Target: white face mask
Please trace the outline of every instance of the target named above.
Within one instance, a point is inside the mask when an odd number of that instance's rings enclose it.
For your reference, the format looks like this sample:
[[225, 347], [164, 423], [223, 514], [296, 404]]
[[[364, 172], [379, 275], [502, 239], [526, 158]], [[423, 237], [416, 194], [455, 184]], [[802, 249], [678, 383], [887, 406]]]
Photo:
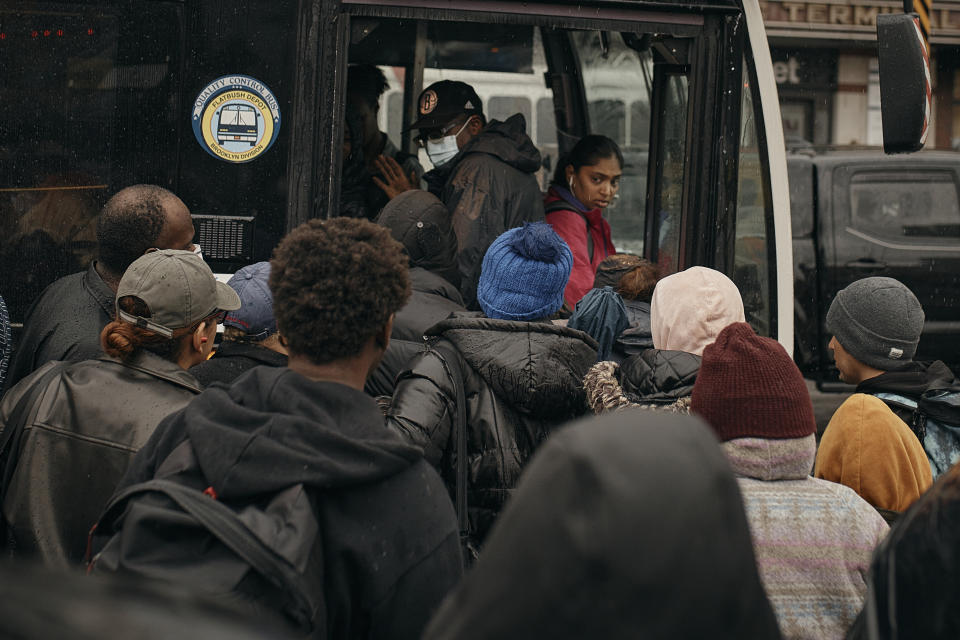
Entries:
[[471, 118], [468, 118], [461, 128], [455, 133], [446, 136], [438, 140], [426, 140], [426, 151], [428, 156], [435, 167], [439, 167], [445, 164], [455, 157], [459, 152], [457, 141], [458, 136], [470, 122]]

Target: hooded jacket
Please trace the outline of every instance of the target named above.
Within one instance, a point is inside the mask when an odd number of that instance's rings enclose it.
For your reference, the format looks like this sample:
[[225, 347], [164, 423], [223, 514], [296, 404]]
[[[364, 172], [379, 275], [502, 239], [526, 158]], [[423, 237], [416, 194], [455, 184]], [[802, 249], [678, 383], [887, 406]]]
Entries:
[[632, 356], [619, 365], [612, 361], [600, 362], [593, 366], [584, 378], [584, 386], [587, 396], [587, 403], [596, 414], [629, 406], [640, 406], [647, 409], [685, 413], [690, 412], [690, 399], [701, 361], [701, 357], [682, 351], [670, 351], [655, 349], [649, 349], [637, 355]]
[[435, 346], [420, 354], [399, 377], [388, 416], [389, 425], [409, 441], [423, 447], [426, 459], [439, 468], [452, 495], [455, 488], [454, 427], [456, 420], [456, 393], [452, 376], [461, 375], [466, 402], [467, 444], [469, 457], [468, 496], [471, 528], [477, 539], [481, 540], [511, 493], [527, 460], [554, 427], [584, 413], [586, 408], [580, 380], [596, 358], [596, 342], [585, 333], [548, 323], [496, 320], [473, 314], [459, 314], [432, 327], [426, 334], [446, 340], [458, 356], [456, 362], [448, 362]]
[[502, 233], [525, 222], [544, 220], [542, 195], [534, 173], [541, 167], [541, 155], [526, 133], [526, 123], [522, 114], [515, 114], [503, 122], [493, 120], [486, 125], [481, 133], [472, 139], [447, 163], [425, 174], [430, 192], [438, 196], [450, 212], [459, 247], [458, 263], [461, 280], [460, 287], [467, 309], [477, 309], [476, 290], [484, 254], [491, 243]]
[[286, 366], [288, 359], [286, 355], [272, 350], [257, 344], [251, 344], [224, 340], [213, 356], [207, 360], [190, 368], [190, 372], [204, 388], [215, 382], [230, 384], [238, 377], [253, 367], [263, 365], [277, 367]]
[[799, 438], [738, 438], [721, 443], [727, 458], [738, 477], [761, 577], [778, 619], [784, 638], [795, 639], [825, 640], [842, 638], [860, 610], [866, 591], [866, 576], [873, 550], [887, 532], [887, 524], [875, 510], [849, 488], [809, 476], [816, 450], [815, 435]]
[[[106, 357], [72, 364], [50, 383], [23, 432], [19, 452], [10, 452], [17, 459], [15, 470], [7, 490], [3, 507], [11, 549], [16, 556], [36, 557], [49, 566], [64, 568], [78, 565], [84, 558], [87, 534], [136, 454], [163, 418], [187, 404], [202, 389], [194, 378], [178, 365], [143, 350], [128, 365]], [[9, 426], [7, 422], [12, 410], [32, 385], [53, 363], [24, 379], [4, 396], [0, 409], [3, 433]]]
[[759, 580], [748, 528], [736, 482], [716, 442], [700, 419], [628, 411], [582, 421], [559, 431], [546, 442], [528, 466], [514, 496], [494, 528], [475, 567], [443, 605], [424, 634], [424, 640], [536, 639], [660, 639], [763, 640], [780, 638], [775, 618]]
[[918, 439], [902, 420], [898, 418], [882, 400], [870, 395], [858, 393], [849, 397], [836, 411], [823, 434], [816, 459], [814, 476], [848, 486], [876, 508], [901, 513], [932, 485], [932, 473], [928, 459]]
[[[383, 417], [373, 400], [359, 391], [337, 383], [314, 382], [286, 368], [257, 367], [240, 377], [231, 386], [213, 385], [182, 411], [164, 421], [133, 464], [118, 489], [161, 475], [190, 485], [199, 471], [201, 485], [210, 486], [220, 501], [240, 504], [302, 484], [313, 501], [318, 530], [303, 562], [309, 567], [323, 567], [312, 578], [322, 580], [325, 620], [318, 621], [319, 637], [331, 639], [374, 638], [418, 638], [431, 613], [462, 572], [457, 525], [453, 509], [437, 474], [423, 461], [421, 452], [384, 428]], [[198, 469], [166, 470], [162, 463], [184, 442], [189, 442]], [[297, 529], [295, 536], [311, 535]], [[289, 545], [303, 545], [299, 538]]]
[[721, 331], [731, 324], [745, 321], [743, 302], [739, 291], [734, 283], [726, 276], [718, 271], [700, 266], [696, 266], [663, 278], [657, 282], [651, 301], [651, 333], [655, 348], [684, 351], [700, 356], [706, 346], [714, 342]]
[[47, 362], [55, 360], [77, 362], [101, 357], [100, 332], [113, 318], [115, 311], [115, 292], [101, 279], [92, 261], [86, 271], [66, 276], [49, 285], [30, 309], [24, 322], [24, 330], [16, 346], [5, 383], [6, 390]]
[[616, 341], [615, 348], [615, 354], [620, 357], [625, 358], [636, 355], [654, 346], [651, 332], [650, 303], [637, 300], [625, 300], [624, 303], [629, 322], [629, 327], [620, 333]]
[[[610, 225], [603, 217], [601, 208], [590, 210], [576, 199], [567, 189], [553, 185], [547, 192], [544, 202], [545, 209], [552, 209], [546, 216], [546, 220], [554, 230], [569, 246], [574, 258], [573, 267], [564, 294], [565, 301], [572, 310], [580, 300], [593, 286], [597, 269], [603, 260], [616, 252], [611, 237]], [[593, 257], [591, 261], [587, 236], [588, 232], [592, 238]], [[565, 205], [564, 209], [556, 209], [560, 204]]]
[[422, 342], [427, 329], [450, 316], [452, 312], [465, 311], [460, 293], [457, 288], [436, 273], [415, 266], [410, 268], [410, 277], [412, 292], [409, 300], [395, 315], [391, 338], [414, 342]]

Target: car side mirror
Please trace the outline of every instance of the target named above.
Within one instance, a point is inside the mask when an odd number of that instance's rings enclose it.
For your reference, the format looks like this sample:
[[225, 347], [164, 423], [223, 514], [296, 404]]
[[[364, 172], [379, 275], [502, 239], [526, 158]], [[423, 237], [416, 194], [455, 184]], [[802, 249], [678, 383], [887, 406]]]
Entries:
[[931, 110], [931, 82], [928, 51], [919, 26], [919, 18], [914, 14], [882, 14], [877, 17], [878, 55], [883, 141], [884, 151], [889, 154], [918, 151], [925, 144], [929, 126]]

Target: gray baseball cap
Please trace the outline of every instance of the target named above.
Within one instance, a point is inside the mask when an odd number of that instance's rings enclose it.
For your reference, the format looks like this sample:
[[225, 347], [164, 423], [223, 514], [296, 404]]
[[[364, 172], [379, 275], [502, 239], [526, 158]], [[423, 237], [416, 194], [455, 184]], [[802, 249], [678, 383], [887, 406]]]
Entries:
[[229, 311], [239, 309], [242, 303], [236, 292], [225, 284], [217, 281], [208, 265], [197, 255], [191, 251], [167, 250], [150, 251], [134, 261], [125, 272], [119, 284], [116, 297], [117, 301], [126, 296], [134, 296], [142, 300], [150, 310], [150, 318], [132, 315], [117, 307], [117, 317], [127, 322], [170, 338], [175, 330], [188, 327], [220, 311]]

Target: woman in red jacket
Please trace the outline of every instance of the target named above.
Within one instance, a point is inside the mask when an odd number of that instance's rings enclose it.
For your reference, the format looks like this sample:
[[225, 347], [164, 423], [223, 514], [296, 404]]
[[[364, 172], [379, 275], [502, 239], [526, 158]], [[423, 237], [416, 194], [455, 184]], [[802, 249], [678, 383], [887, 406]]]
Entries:
[[603, 210], [611, 204], [617, 193], [623, 165], [623, 156], [616, 143], [607, 137], [599, 135], [589, 135], [582, 138], [559, 163], [552, 183], [545, 197], [546, 220], [568, 245], [573, 255], [574, 264], [564, 295], [566, 305], [572, 310], [582, 297], [592, 288], [597, 266], [607, 257], [615, 253], [609, 224], [602, 216]]

